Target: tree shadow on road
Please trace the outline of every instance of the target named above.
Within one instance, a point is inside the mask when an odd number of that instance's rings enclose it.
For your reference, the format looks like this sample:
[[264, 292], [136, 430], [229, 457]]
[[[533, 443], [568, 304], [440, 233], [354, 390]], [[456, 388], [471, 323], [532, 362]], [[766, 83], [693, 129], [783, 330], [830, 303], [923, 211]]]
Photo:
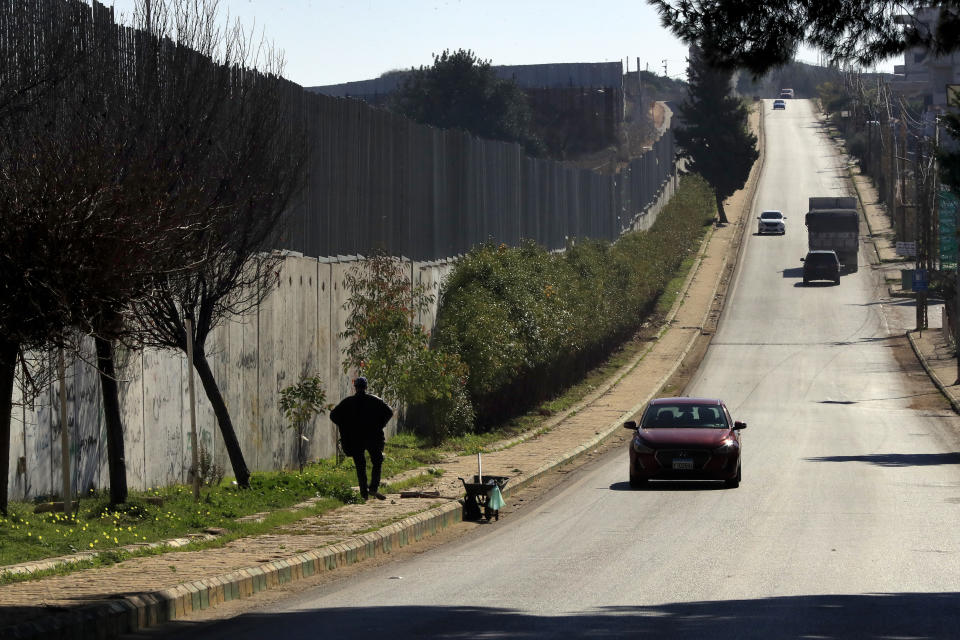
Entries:
[[952, 465], [960, 464], [960, 453], [953, 452], [951, 453], [919, 454], [882, 454], [839, 456], [829, 456], [806, 458], [807, 461], [820, 462], [861, 462], [884, 467], [904, 467], [919, 466]]
[[539, 612], [535, 615], [511, 608], [490, 585], [478, 584], [473, 592], [463, 592], [462, 600], [478, 602], [474, 605], [448, 606], [362, 606], [345, 608], [309, 609], [275, 614], [251, 613], [218, 625], [177, 625], [176, 638], [237, 639], [273, 637], [282, 628], [284, 640], [314, 640], [318, 638], [436, 638], [591, 639], [649, 638], [778, 639], [956, 638], [960, 622], [960, 593], [876, 593], [849, 595], [817, 595], [621, 606], [605, 606], [574, 612]]

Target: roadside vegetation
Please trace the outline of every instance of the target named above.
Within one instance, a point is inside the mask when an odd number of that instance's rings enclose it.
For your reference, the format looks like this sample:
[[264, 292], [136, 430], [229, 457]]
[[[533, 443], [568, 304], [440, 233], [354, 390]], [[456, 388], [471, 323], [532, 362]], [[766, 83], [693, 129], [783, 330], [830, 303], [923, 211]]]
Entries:
[[480, 432], [519, 415], [562, 392], [607, 357], [645, 322], [673, 275], [691, 253], [714, 218], [713, 192], [703, 179], [687, 175], [677, 193], [649, 231], [627, 233], [615, 243], [591, 240], [572, 242], [564, 253], [551, 253], [531, 243], [516, 249], [488, 244], [476, 248], [460, 260], [443, 286], [433, 342], [436, 349], [457, 354], [469, 371], [465, 384], [475, 417], [474, 430]]
[[699, 174], [711, 185], [715, 196], [717, 212], [721, 223], [727, 223], [723, 202], [735, 192], [744, 187], [752, 167], [759, 156], [756, 137], [750, 130], [748, 123], [749, 106], [731, 91], [733, 72], [712, 66], [701, 47], [691, 46], [688, 63], [688, 96], [680, 108], [684, 123], [675, 129], [675, 139], [680, 150], [679, 155], [687, 161], [686, 167], [690, 172]]
[[[505, 375], [502, 388], [521, 390], [527, 381], [534, 392], [514, 404], [512, 413], [503, 412], [503, 419], [452, 433], [417, 428], [416, 423], [387, 442], [383, 472], [385, 479], [418, 468], [425, 472], [384, 488], [388, 492], [427, 486], [442, 472], [442, 461], [449, 456], [477, 453], [493, 443], [540, 427], [545, 418], [573, 406], [632, 358], [646, 343], [630, 340], [639, 327], [670, 308], [713, 214], [713, 194], [702, 179], [689, 175], [650, 231], [626, 234], [618, 243], [577, 242], [566, 254], [549, 254], [531, 245], [519, 248], [478, 247], [443, 289], [448, 315], [452, 310], [454, 286], [470, 284], [474, 291], [499, 281], [523, 332], [508, 324], [481, 323], [487, 332], [457, 337], [460, 345], [482, 338], [494, 346], [519, 335], [525, 359], [510, 361], [521, 368], [505, 369], [495, 360], [477, 360], [475, 366], [485, 375], [473, 384], [468, 376], [456, 381], [466, 389], [494, 389], [494, 375]], [[8, 516], [0, 520], [0, 566], [87, 551], [101, 552], [97, 558], [27, 577], [0, 573], [0, 584], [120, 561], [128, 557], [222, 545], [239, 537], [258, 534], [360, 500], [353, 488], [356, 476], [352, 460], [334, 457], [306, 464], [302, 472], [259, 472], [250, 477], [251, 490], [240, 490], [230, 478], [212, 480], [195, 503], [188, 487], [178, 486], [131, 492], [126, 504], [111, 507], [109, 493], [91, 493], [80, 500], [76, 514], [34, 513], [35, 503], [12, 502]], [[142, 548], [132, 551], [121, 549], [201, 532], [215, 529], [218, 538], [175, 548]], [[446, 356], [415, 359], [431, 371], [442, 362], [459, 362], [460, 352]], [[420, 334], [413, 336], [411, 354], [427, 348]], [[466, 312], [483, 313], [481, 306], [472, 305], [452, 317], [464, 322]], [[576, 373], [558, 375], [559, 362], [579, 367]], [[532, 267], [541, 268], [542, 282], [521, 274]], [[244, 516], [267, 513], [261, 521], [237, 521]], [[398, 379], [405, 384], [418, 378], [404, 371]], [[587, 352], [569, 355], [562, 350], [575, 347]], [[491, 278], [477, 280], [476, 274], [488, 269]], [[311, 505], [290, 509], [313, 498]], [[524, 369], [523, 363], [539, 363]], [[366, 332], [361, 323], [353, 327]], [[374, 359], [377, 351], [369, 344]]]

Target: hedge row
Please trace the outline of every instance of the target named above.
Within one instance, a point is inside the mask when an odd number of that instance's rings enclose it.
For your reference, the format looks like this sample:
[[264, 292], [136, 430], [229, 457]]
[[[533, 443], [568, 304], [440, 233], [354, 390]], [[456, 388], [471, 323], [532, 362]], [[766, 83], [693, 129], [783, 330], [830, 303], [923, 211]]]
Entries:
[[443, 285], [433, 341], [436, 349], [458, 354], [469, 370], [466, 385], [479, 431], [522, 413], [562, 391], [611, 354], [614, 349], [635, 333], [649, 316], [665, 287], [677, 272], [685, 258], [694, 252], [715, 214], [714, 193], [700, 176], [685, 176], [678, 190], [650, 230], [625, 234], [614, 245], [604, 241], [578, 241], [562, 253], [550, 253], [531, 243], [516, 249], [488, 244], [474, 248], [455, 268]]

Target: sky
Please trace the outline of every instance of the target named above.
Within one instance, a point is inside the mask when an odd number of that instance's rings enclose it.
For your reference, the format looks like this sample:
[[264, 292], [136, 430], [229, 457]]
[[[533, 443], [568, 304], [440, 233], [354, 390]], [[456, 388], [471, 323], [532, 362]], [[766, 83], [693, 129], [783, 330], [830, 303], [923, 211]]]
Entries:
[[[660, 26], [656, 11], [642, 0], [368, 0], [220, 0], [220, 8], [263, 34], [286, 54], [285, 77], [306, 87], [375, 78], [386, 71], [432, 64], [432, 54], [448, 49], [468, 49], [497, 65], [573, 62], [604, 62], [630, 59], [630, 70], [635, 70], [638, 57], [641, 67], [663, 75], [665, 66], [669, 76], [685, 76], [686, 46]], [[117, 13], [131, 14], [135, 0], [106, 0], [104, 4], [113, 5]]]
[[[491, 60], [494, 65], [511, 65], [552, 63], [629, 61], [629, 69], [644, 68], [660, 75], [685, 78], [687, 47], [660, 24], [657, 12], [642, 0], [220, 0], [220, 13], [228, 13], [284, 51], [286, 62], [283, 75], [302, 86], [326, 85], [374, 78], [386, 71], [432, 64], [432, 54], [448, 49], [470, 49], [481, 58]], [[104, 4], [113, 5], [118, 14], [131, 15], [136, 0], [101, 0]], [[799, 57], [805, 61], [816, 62], [816, 52], [805, 50]]]

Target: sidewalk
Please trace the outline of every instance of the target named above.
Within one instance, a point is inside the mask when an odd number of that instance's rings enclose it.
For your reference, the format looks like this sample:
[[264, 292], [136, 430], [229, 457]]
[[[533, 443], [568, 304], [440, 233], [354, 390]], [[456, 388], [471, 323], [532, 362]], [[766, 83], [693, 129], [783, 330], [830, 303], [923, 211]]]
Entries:
[[[861, 202], [868, 226], [869, 239], [865, 243], [868, 251], [873, 247], [874, 255], [870, 259], [883, 274], [891, 297], [913, 297], [913, 293], [902, 289], [900, 269], [913, 269], [913, 263], [896, 254], [894, 246], [894, 233], [891, 220], [870, 179], [862, 175], [855, 167], [850, 173]], [[915, 354], [933, 382], [950, 403], [954, 411], [960, 414], [960, 385], [956, 384], [960, 377], [953, 342], [944, 327], [942, 315], [942, 301], [933, 300], [928, 303], [928, 329], [924, 331], [909, 330], [906, 335]]]
[[[472, 476], [476, 470], [476, 456], [465, 456], [442, 461], [443, 476], [434, 484], [422, 489], [439, 490], [440, 499], [390, 497], [386, 500], [344, 506], [322, 516], [305, 519], [265, 535], [233, 541], [222, 548], [135, 558], [109, 567], [79, 571], [0, 587], [0, 636], [7, 638], [111, 637], [166, 622], [235, 599], [249, 597], [261, 591], [390, 552], [460, 522], [463, 490], [458, 478]], [[630, 418], [666, 386], [665, 393], [680, 393], [685, 375], [695, 369], [717, 324], [726, 289], [736, 265], [744, 231], [749, 225], [753, 195], [762, 164], [762, 155], [745, 189], [727, 201], [730, 224], [711, 230], [666, 324], [649, 347], [575, 407], [551, 419], [534, 432], [492, 448], [483, 458], [484, 473], [511, 477], [505, 491], [507, 502], [559, 466], [583, 461], [610, 436], [623, 434], [622, 422]]]

